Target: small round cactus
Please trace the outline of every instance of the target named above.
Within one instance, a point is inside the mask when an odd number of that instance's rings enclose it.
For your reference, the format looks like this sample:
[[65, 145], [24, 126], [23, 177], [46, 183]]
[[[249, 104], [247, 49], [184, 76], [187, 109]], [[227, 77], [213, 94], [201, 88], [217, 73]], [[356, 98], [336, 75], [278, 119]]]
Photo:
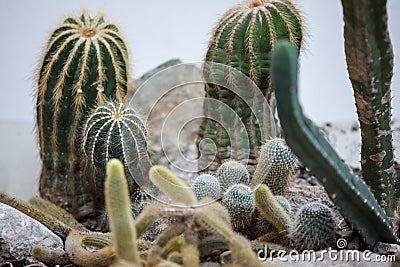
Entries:
[[255, 172], [253, 176], [252, 184], [263, 183], [267, 185], [274, 195], [285, 195], [291, 179], [298, 165], [298, 160], [287, 145], [284, 139], [280, 138], [274, 138], [267, 141], [261, 148], [260, 154]]
[[209, 197], [216, 200], [217, 199], [221, 196], [221, 190], [220, 185], [218, 180], [215, 176], [208, 174], [202, 174], [197, 177], [196, 178], [193, 184], [193, 190], [198, 200], [200, 200], [206, 197]]
[[328, 206], [318, 202], [312, 202], [301, 207], [296, 216], [294, 227], [292, 227], [291, 233], [296, 249], [301, 250], [317, 250], [329, 248], [335, 240], [335, 226], [332, 211]]
[[109, 102], [95, 108], [90, 114], [87, 119], [84, 128], [82, 147], [86, 156], [95, 167], [104, 171], [106, 164], [110, 158], [119, 158], [124, 164], [127, 161], [126, 156], [127, 152], [124, 143], [129, 141], [134, 146], [131, 148], [136, 156], [135, 158], [140, 161], [146, 152], [147, 140], [147, 132], [144, 124], [133, 109], [126, 107], [123, 103]]
[[249, 173], [245, 166], [237, 161], [231, 160], [227, 161], [220, 166], [217, 171], [216, 176], [218, 179], [220, 183], [221, 187], [223, 193], [229, 188], [233, 185], [238, 184], [248, 184], [249, 180]]
[[[108, 102], [92, 110], [87, 119], [83, 129], [82, 147], [84, 158], [84, 162], [94, 171], [92, 175], [95, 179], [96, 191], [103, 191], [105, 176], [105, 168], [108, 161], [113, 158], [119, 159], [125, 166], [125, 175], [128, 177], [129, 189], [131, 195], [134, 199], [143, 194], [135, 181], [127, 168], [127, 161], [132, 161], [132, 154], [137, 163], [138, 167], [136, 171], [138, 176], [142, 173], [139, 164], [143, 165], [146, 161], [147, 145], [147, 134], [145, 126], [133, 109], [126, 107], [124, 104], [115, 102]], [[132, 172], [134, 164], [130, 164], [130, 169]], [[129, 160], [126, 158], [129, 153]], [[138, 206], [137, 209], [142, 209]]]
[[249, 225], [251, 221], [251, 217], [255, 209], [255, 202], [253, 196], [252, 190], [248, 186], [241, 184], [236, 184], [231, 187], [223, 197], [222, 202], [227, 209], [230, 215], [233, 228], [236, 231], [245, 234], [249, 231]]

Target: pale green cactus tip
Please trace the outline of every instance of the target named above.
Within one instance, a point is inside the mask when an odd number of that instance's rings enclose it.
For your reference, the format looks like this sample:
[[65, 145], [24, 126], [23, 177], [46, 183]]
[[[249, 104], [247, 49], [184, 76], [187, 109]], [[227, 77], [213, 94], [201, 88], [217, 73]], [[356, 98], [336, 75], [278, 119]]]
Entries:
[[216, 177], [217, 177], [221, 186], [223, 193], [229, 188], [233, 185], [238, 184], [248, 184], [249, 182], [250, 176], [248, 171], [244, 165], [236, 161], [232, 160], [223, 163], [218, 169], [216, 173]]
[[327, 206], [319, 202], [312, 202], [302, 206], [296, 215], [293, 227], [291, 227], [291, 233], [296, 249], [301, 250], [315, 250], [326, 249], [333, 245], [335, 240], [335, 225], [332, 210]]
[[231, 218], [232, 225], [234, 230], [241, 233], [246, 234], [249, 230], [249, 225], [251, 222], [251, 218], [256, 206], [251, 188], [243, 184], [236, 184], [229, 188], [227, 192], [223, 197], [222, 202], [227, 209]]
[[298, 166], [298, 160], [287, 145], [284, 139], [280, 138], [272, 138], [265, 143], [261, 148], [257, 166], [253, 178], [253, 183], [264, 183], [269, 187], [274, 195], [285, 195], [286, 193], [292, 178]]
[[221, 190], [220, 185], [218, 180], [215, 176], [208, 174], [202, 174], [197, 177], [196, 177], [192, 187], [195, 194], [198, 200], [208, 197], [215, 200], [219, 199], [221, 195]]
[[[276, 230], [276, 227], [265, 218], [264, 216], [260, 215], [260, 217], [257, 223], [257, 237], [260, 236], [266, 235], [270, 233], [275, 230]], [[291, 205], [289, 201], [283, 196], [278, 195], [273, 197], [275, 198], [275, 199], [280, 205], [284, 210], [289, 217], [291, 213]]]

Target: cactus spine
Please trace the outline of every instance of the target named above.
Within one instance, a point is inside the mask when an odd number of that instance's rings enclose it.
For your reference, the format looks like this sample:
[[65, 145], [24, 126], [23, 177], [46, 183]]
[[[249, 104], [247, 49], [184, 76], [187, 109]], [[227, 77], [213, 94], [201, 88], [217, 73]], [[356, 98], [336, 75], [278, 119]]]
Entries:
[[101, 12], [92, 19], [85, 9], [81, 16], [69, 16], [53, 32], [45, 48], [38, 70], [37, 111], [37, 125], [42, 165], [39, 188], [41, 196], [67, 209], [80, 218], [98, 209], [96, 201], [98, 197], [102, 198], [103, 192], [93, 192], [93, 184], [92, 177], [87, 177], [84, 170], [80, 169], [81, 157], [79, 153], [79, 144], [78, 139], [84, 115], [98, 103], [102, 102], [106, 98], [122, 101], [127, 91], [127, 85], [129, 81], [129, 67], [127, 49], [119, 30], [114, 24], [105, 21]]
[[296, 47], [289, 43], [283, 41], [276, 45], [272, 58], [272, 83], [276, 89], [277, 109], [284, 132], [286, 141], [292, 150], [302, 161], [305, 166], [309, 167], [325, 188], [331, 199], [338, 207], [343, 216], [359, 233], [365, 240], [366, 244], [373, 247], [377, 241], [400, 243], [393, 231], [390, 220], [378, 203], [364, 181], [350, 172], [347, 166], [340, 158], [312, 121], [305, 117], [303, 113], [297, 97], [297, 77], [298, 65], [297, 61], [298, 55]]
[[252, 185], [254, 186], [260, 183], [266, 183], [274, 195], [285, 195], [292, 178], [298, 165], [297, 159], [286, 144], [284, 139], [280, 138], [274, 138], [267, 141], [260, 149], [260, 154], [254, 175], [253, 174]]
[[296, 249], [301, 250], [316, 250], [327, 249], [334, 243], [335, 237], [335, 225], [331, 209], [327, 206], [318, 202], [312, 202], [301, 207], [296, 216], [293, 229], [290, 231], [294, 241]]
[[[241, 72], [252, 80], [269, 102], [272, 92], [270, 78], [270, 54], [273, 46], [278, 39], [288, 39], [300, 48], [303, 36], [302, 19], [297, 9], [290, 0], [245, 0], [228, 10], [214, 28], [205, 59], [210, 64], [205, 66], [203, 73], [208, 81], [213, 81], [218, 74], [218, 70], [214, 70], [214, 63], [223, 64]], [[259, 123], [247, 104], [237, 95], [228, 89], [236, 88], [235, 78], [229, 70], [228, 73], [223, 73], [228, 79], [230, 88], [226, 88], [212, 83], [207, 83], [205, 87], [206, 97], [215, 99], [228, 105], [238, 116], [245, 125], [249, 140], [239, 140], [242, 136], [232, 136], [232, 141], [223, 127], [215, 121], [210, 119], [210, 114], [219, 114], [221, 123], [223, 119], [223, 115], [218, 107], [213, 106], [210, 101], [204, 101], [204, 111], [205, 117], [200, 126], [198, 143], [205, 138], [210, 138], [216, 145], [217, 151], [216, 156], [212, 155], [214, 164], [210, 165], [209, 169], [214, 170], [226, 159], [231, 157], [236, 160], [248, 160], [240, 157], [237, 151], [231, 151], [232, 142], [238, 143], [249, 142], [250, 146], [249, 163], [254, 165], [260, 145], [263, 142]], [[245, 88], [253, 104], [265, 100], [257, 98], [251, 89]], [[240, 133], [238, 121], [229, 121], [233, 126], [233, 132]], [[207, 151], [201, 151], [207, 155]]]
[[371, 188], [376, 198], [389, 217], [394, 217], [395, 204], [395, 182], [394, 159], [392, 137], [392, 131], [390, 123], [391, 115], [391, 92], [390, 88], [393, 71], [393, 54], [391, 42], [389, 36], [387, 21], [386, 0], [375, 1], [371, 0], [362, 1], [358, 0], [342, 1], [345, 25], [344, 30], [346, 59], [350, 78], [354, 92], [355, 101], [361, 130], [362, 143], [361, 150], [361, 163], [364, 179]]

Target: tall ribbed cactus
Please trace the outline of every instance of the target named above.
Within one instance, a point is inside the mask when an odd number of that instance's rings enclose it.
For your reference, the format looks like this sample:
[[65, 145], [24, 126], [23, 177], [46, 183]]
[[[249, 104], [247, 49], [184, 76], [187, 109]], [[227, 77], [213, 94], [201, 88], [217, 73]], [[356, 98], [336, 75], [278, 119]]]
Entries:
[[[258, 153], [259, 147], [263, 141], [261, 131], [260, 123], [246, 102], [231, 90], [236, 89], [242, 93], [253, 106], [257, 103], [262, 103], [265, 99], [256, 95], [252, 86], [243, 87], [230, 69], [222, 71], [216, 67], [215, 63], [223, 64], [241, 72], [252, 80], [269, 103], [272, 92], [270, 78], [270, 51], [278, 39], [288, 39], [300, 48], [303, 36], [302, 19], [297, 9], [290, 0], [245, 0], [235, 6], [224, 14], [214, 29], [205, 58], [206, 63], [202, 72], [207, 82], [205, 89], [207, 98], [215, 99], [229, 106], [242, 121], [248, 134], [248, 140], [240, 140], [243, 136], [236, 134], [242, 131], [237, 121], [228, 121], [234, 136], [229, 136], [227, 131], [216, 121], [208, 118], [217, 113], [221, 124], [224, 120], [220, 106], [211, 104], [212, 102], [205, 100], [204, 105], [204, 118], [201, 124], [199, 132], [199, 142], [206, 137], [215, 142], [217, 151], [215, 159], [212, 152], [202, 149], [206, 159], [212, 158], [214, 163], [207, 168], [214, 170], [220, 165], [223, 160], [231, 157], [236, 160], [247, 160], [238, 152], [231, 149], [233, 145], [249, 141], [250, 149], [249, 154], [250, 164], [255, 164], [255, 159]], [[229, 89], [209, 81], [222, 80], [216, 76], [222, 75], [228, 82]]]
[[361, 131], [362, 142], [361, 151], [361, 162], [363, 177], [372, 190], [381, 207], [385, 209], [388, 216], [393, 217], [396, 203], [394, 199], [395, 178], [391, 123], [391, 93], [390, 86], [393, 73], [393, 53], [389, 35], [387, 21], [386, 0], [342, 0], [345, 25], [344, 29], [346, 58], [350, 79], [353, 87], [355, 100]]
[[75, 216], [82, 217], [97, 209], [96, 204], [96, 198], [103, 192], [93, 192], [93, 180], [85, 177], [85, 171], [80, 168], [81, 158], [79, 154], [79, 137], [84, 115], [96, 105], [107, 98], [122, 101], [127, 91], [127, 85], [129, 81], [129, 68], [127, 48], [116, 25], [105, 21], [101, 12], [92, 19], [86, 10], [80, 17], [70, 15], [54, 30], [45, 48], [38, 70], [37, 111], [37, 125], [40, 149], [40, 157], [43, 162], [39, 188], [41, 196], [71, 211]]

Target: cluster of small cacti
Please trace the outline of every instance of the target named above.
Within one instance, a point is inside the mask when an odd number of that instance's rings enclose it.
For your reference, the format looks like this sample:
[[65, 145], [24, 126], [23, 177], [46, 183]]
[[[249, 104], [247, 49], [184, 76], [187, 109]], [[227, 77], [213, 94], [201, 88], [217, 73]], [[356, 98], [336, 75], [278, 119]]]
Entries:
[[[53, 32], [46, 46], [38, 68], [37, 111], [37, 126], [42, 164], [39, 188], [41, 196], [69, 211], [80, 220], [98, 217], [104, 207], [104, 196], [105, 164], [109, 158], [115, 157], [125, 161], [126, 149], [123, 144], [131, 139], [135, 141], [135, 147], [130, 149], [136, 151], [138, 158], [146, 152], [146, 129], [134, 111], [122, 105], [131, 80], [127, 48], [119, 29], [115, 24], [106, 21], [101, 13], [92, 18], [85, 9], [81, 16], [68, 16]], [[131, 192], [137, 190], [134, 180], [130, 178]]]
[[[11, 206], [42, 223], [57, 235], [64, 241], [64, 251], [54, 251], [48, 248], [39, 246], [33, 248], [33, 256], [45, 263], [51, 265], [60, 264], [64, 265], [73, 264], [80, 266], [141, 266], [145, 264], [153, 266], [199, 266], [201, 257], [205, 256], [200, 253], [199, 246], [211, 244], [215, 247], [223, 246], [231, 250], [235, 262], [241, 266], [263, 266], [247, 241], [232, 230], [227, 212], [218, 202], [205, 206], [198, 202], [198, 207], [177, 207], [173, 208], [163, 205], [149, 204], [134, 221], [131, 215], [128, 185], [124, 173], [124, 167], [120, 161], [113, 159], [107, 165], [107, 176], [105, 184], [105, 196], [110, 225], [111, 233], [101, 233], [89, 231], [76, 221], [72, 216], [53, 204], [37, 197], [30, 202], [35, 206], [0, 193], [0, 202]], [[174, 222], [154, 242], [152, 247], [141, 246], [136, 237], [141, 236], [154, 220], [160, 217], [174, 218]], [[164, 168], [160, 166], [154, 166], [151, 171], [160, 174], [159, 180], [168, 175], [168, 182], [178, 186], [186, 184], [177, 177], [170, 173], [166, 173]], [[182, 187], [182, 192], [178, 194], [186, 199], [191, 199], [195, 194]], [[176, 188], [169, 187], [163, 191], [169, 196], [176, 194]], [[88, 251], [85, 246], [96, 247], [96, 251]], [[200, 240], [205, 231], [209, 232], [208, 236]], [[46, 209], [50, 210], [51, 214], [46, 214]]]
[[[225, 13], [214, 28], [205, 59], [203, 74], [206, 80], [205, 91], [207, 98], [204, 102], [204, 117], [200, 127], [198, 144], [203, 138], [209, 138], [215, 143], [217, 150], [214, 158], [214, 152], [203, 149], [202, 154], [206, 155], [210, 154], [212, 158], [203, 157], [213, 163], [209, 165], [208, 169], [213, 171], [225, 160], [232, 158], [239, 161], [249, 159], [248, 164], [255, 165], [260, 146], [269, 135], [268, 130], [273, 122], [264, 117], [271, 111], [261, 103], [265, 102], [270, 103], [272, 92], [270, 77], [270, 59], [271, 51], [277, 40], [284, 39], [291, 40], [300, 50], [304, 33], [302, 19], [300, 13], [292, 1], [270, 0], [246, 0], [239, 3]], [[222, 112], [220, 106], [211, 104], [214, 99], [221, 101], [235, 111], [236, 118], [232, 118]], [[241, 143], [249, 143], [249, 154], [243, 153]], [[250, 80], [245, 82], [235, 74], [239, 72]], [[258, 111], [262, 107], [262, 117], [255, 116]], [[238, 119], [244, 124], [245, 129], [239, 124]], [[240, 134], [244, 129], [248, 135]]]
[[[290, 206], [287, 200], [282, 196], [273, 196], [281, 193], [281, 195], [285, 195], [291, 179], [297, 167], [297, 159], [286, 145], [283, 139], [279, 138], [274, 138], [269, 140], [262, 146], [259, 160], [254, 174], [251, 179], [246, 166], [234, 160], [226, 161], [217, 169], [215, 178], [212, 174], [201, 174], [195, 180], [193, 186], [193, 190], [199, 200], [205, 197], [209, 197], [215, 200], [222, 199], [222, 203], [227, 209], [230, 215], [232, 225], [234, 230], [252, 239], [268, 235], [274, 232], [278, 235], [286, 235], [289, 225]], [[281, 206], [278, 200], [285, 204], [286, 209]]]

